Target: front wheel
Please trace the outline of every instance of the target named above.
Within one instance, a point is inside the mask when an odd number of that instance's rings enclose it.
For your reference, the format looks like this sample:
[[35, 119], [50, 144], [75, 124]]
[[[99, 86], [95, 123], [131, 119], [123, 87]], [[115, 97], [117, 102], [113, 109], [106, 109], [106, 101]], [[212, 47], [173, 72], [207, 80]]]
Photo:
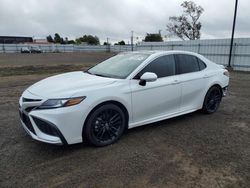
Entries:
[[214, 86], [210, 88], [207, 93], [205, 97], [203, 106], [202, 111], [205, 113], [210, 114], [216, 112], [220, 104], [222, 97], [222, 93], [220, 89], [221, 88], [219, 88], [215, 86]]
[[118, 105], [110, 104], [105, 104], [94, 110], [89, 116], [85, 125], [84, 131], [84, 135], [88, 142], [93, 145], [96, 146], [105, 146], [113, 143], [117, 141], [121, 136], [125, 129], [127, 121], [126, 122], [126, 117], [122, 109], [117, 106]]

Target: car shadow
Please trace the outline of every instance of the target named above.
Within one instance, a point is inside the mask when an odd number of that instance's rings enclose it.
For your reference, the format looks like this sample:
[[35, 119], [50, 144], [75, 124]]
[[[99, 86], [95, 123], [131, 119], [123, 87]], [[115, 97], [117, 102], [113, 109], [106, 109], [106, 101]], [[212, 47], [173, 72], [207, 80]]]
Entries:
[[[181, 126], [188, 120], [192, 120], [192, 119], [200, 117], [200, 115], [205, 115], [200, 112], [201, 111], [197, 111], [191, 113], [161, 121], [153, 123], [148, 124], [130, 129], [126, 130], [125, 134], [124, 134], [119, 142], [114, 144], [113, 145], [115, 145], [126, 140], [126, 135], [132, 135], [136, 134], [138, 136], [137, 134], [141, 134], [145, 132], [150, 132], [156, 130], [160, 127], [168, 128], [171, 127], [178, 126], [176, 125]], [[102, 148], [111, 147], [112, 145], [108, 146], [102, 147], [96, 147], [89, 145], [85, 140], [83, 143], [79, 143], [70, 145], [57, 145], [49, 144], [33, 140], [34, 143], [39, 151], [40, 152], [44, 152], [48, 153], [48, 151], [50, 151], [54, 153], [62, 154], [69, 153], [76, 151], [83, 150], [83, 149], [87, 151], [100, 149]]]
[[147, 124], [130, 129], [129, 129], [125, 132], [128, 134], [136, 132], [139, 132], [143, 130], [150, 129], [156, 129], [161, 126], [168, 127], [175, 126], [176, 124], [180, 125], [179, 124], [183, 123], [187, 120], [190, 120], [194, 118], [200, 117], [200, 115], [205, 115], [200, 111], [197, 111], [190, 113], [175, 117], [167, 119], [152, 123], [148, 124]]

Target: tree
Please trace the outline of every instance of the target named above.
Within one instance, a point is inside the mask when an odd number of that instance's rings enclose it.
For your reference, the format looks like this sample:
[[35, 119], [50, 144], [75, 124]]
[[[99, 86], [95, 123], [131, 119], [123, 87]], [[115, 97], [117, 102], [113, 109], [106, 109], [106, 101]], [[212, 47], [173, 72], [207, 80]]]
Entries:
[[53, 43], [54, 43], [54, 41], [51, 35], [50, 35], [46, 37], [48, 42]]
[[64, 44], [64, 42], [63, 37], [62, 39], [58, 33], [55, 33], [54, 38], [54, 42], [57, 43]]
[[199, 19], [204, 10], [201, 6], [197, 6], [194, 2], [190, 1], [185, 1], [180, 5], [184, 8], [183, 12], [185, 12], [180, 16], [175, 16], [169, 17], [170, 24], [169, 22], [167, 25], [167, 30], [170, 34], [175, 35], [183, 40], [187, 39], [192, 40], [200, 39], [201, 34], [200, 31], [202, 26], [201, 22], [198, 22]]
[[150, 34], [148, 32], [144, 40], [146, 42], [162, 42], [163, 40], [161, 34], [156, 33]]
[[61, 43], [61, 38], [59, 34], [57, 33], [55, 33], [54, 38], [54, 42], [57, 43]]
[[77, 43], [73, 40], [68, 40], [67, 44], [74, 44]]
[[75, 41], [76, 44], [81, 44], [81, 42], [80, 38], [76, 38]]
[[68, 37], [65, 37], [64, 44], [68, 44]]
[[125, 45], [125, 42], [123, 40], [119, 42], [114, 44], [115, 45]]
[[100, 44], [99, 38], [97, 36], [87, 35], [83, 35], [85, 36], [76, 39], [76, 43], [78, 44], [83, 43], [87, 43], [89, 45], [96, 45]]

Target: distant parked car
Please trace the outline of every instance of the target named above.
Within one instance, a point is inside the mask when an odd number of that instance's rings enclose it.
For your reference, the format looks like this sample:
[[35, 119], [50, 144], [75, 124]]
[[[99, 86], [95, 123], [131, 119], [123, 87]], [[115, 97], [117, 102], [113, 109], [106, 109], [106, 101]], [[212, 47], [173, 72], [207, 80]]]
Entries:
[[30, 49], [27, 47], [22, 47], [21, 49], [21, 53], [31, 53]]
[[33, 53], [42, 53], [42, 51], [39, 47], [35, 46], [31, 46], [30, 50], [32, 54]]

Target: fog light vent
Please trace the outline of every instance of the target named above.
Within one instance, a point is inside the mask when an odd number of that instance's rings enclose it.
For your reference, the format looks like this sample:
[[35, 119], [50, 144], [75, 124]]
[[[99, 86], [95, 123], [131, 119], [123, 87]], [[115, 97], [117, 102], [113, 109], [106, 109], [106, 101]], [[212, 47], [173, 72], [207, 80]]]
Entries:
[[35, 117], [32, 117], [34, 121], [39, 129], [41, 131], [46, 134], [53, 136], [59, 136], [58, 132], [56, 128], [54, 128], [54, 126], [45, 121], [42, 120]]

